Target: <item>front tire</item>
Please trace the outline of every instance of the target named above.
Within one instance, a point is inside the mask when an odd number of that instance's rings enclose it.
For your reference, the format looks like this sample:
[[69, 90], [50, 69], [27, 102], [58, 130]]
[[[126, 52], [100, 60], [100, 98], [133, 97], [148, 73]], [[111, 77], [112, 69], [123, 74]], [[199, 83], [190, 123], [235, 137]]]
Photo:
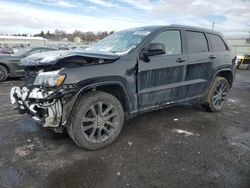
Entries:
[[81, 147], [85, 149], [92, 150], [96, 150], [107, 146], [113, 142], [118, 136], [122, 128], [124, 121], [124, 113], [123, 108], [120, 102], [117, 98], [110, 94], [104, 92], [98, 91], [88, 93], [82, 97], [75, 111], [73, 116], [72, 123], [68, 128], [69, 135], [76, 144]]
[[0, 82], [5, 81], [6, 80], [8, 76], [8, 72], [6, 68], [4, 66], [0, 65]]
[[209, 92], [208, 93], [205, 97], [205, 99], [201, 102], [201, 106], [206, 110], [211, 112], [215, 112], [220, 111], [223, 107], [226, 101], [227, 101], [227, 97], [230, 87], [229, 83], [225, 78], [221, 77], [216, 77], [210, 88]]

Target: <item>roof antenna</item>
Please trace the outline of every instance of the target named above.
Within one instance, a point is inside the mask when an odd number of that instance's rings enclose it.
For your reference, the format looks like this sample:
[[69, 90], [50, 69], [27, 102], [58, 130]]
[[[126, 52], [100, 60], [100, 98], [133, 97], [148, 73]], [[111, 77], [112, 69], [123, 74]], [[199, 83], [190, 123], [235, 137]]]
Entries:
[[212, 23], [212, 30], [214, 30], [215, 24], [214, 20]]

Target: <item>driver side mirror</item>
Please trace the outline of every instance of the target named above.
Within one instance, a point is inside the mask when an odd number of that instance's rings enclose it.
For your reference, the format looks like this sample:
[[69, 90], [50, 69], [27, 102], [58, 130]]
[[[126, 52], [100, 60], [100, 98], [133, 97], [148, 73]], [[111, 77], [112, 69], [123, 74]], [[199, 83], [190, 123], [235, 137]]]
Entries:
[[142, 51], [142, 58], [141, 58], [143, 61], [148, 62], [150, 61], [149, 56], [152, 56], [164, 54], [166, 53], [166, 48], [164, 44], [162, 43], [150, 43], [149, 46]]
[[151, 56], [165, 54], [166, 52], [166, 48], [164, 44], [162, 43], [150, 43], [147, 50], [148, 52], [148, 56]]

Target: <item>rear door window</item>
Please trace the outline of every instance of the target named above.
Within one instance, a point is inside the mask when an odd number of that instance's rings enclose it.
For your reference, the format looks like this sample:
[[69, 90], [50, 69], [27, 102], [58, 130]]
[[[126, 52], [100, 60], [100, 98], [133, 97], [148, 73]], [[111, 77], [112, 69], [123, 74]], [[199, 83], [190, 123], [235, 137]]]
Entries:
[[197, 53], [208, 52], [208, 45], [207, 40], [204, 34], [205, 33], [193, 31], [186, 31], [186, 33], [188, 44], [188, 48], [190, 53]]
[[213, 51], [220, 51], [218, 52], [223, 51], [227, 51], [227, 48], [225, 44], [221, 38], [222, 37], [220, 37], [217, 35], [212, 34], [208, 34], [209, 39], [212, 47]]

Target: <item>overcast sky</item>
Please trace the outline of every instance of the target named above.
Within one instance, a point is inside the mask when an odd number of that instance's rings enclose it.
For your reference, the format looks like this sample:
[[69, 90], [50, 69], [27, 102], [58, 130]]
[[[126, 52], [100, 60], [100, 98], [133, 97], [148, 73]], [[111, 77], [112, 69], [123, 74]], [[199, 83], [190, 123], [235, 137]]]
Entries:
[[122, 29], [146, 25], [157, 25], [178, 24], [191, 25], [206, 28], [212, 28], [212, 22], [215, 21], [215, 30], [219, 31], [226, 35], [243, 35], [247, 36], [250, 29], [250, 0], [137, 0], [49, 0], [29, 0], [25, 1], [21, 0], [4, 1], [0, 0], [0, 33], [29, 33], [33, 34], [38, 33], [42, 30], [49, 30], [52, 32], [56, 29], [61, 29], [70, 32], [75, 30], [90, 31], [109, 31], [113, 30], [117, 31]]

